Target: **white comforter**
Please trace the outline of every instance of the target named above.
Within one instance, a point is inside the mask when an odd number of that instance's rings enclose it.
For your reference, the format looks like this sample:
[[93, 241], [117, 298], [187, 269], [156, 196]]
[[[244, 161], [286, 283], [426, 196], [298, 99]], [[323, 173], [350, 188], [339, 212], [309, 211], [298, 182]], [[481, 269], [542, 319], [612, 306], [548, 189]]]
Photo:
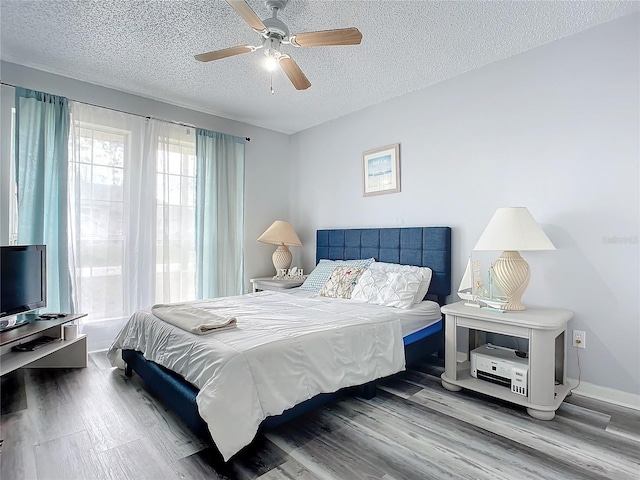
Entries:
[[207, 423], [213, 439], [225, 460], [252, 441], [262, 420], [324, 392], [333, 392], [341, 388], [360, 384], [404, 370], [404, 352], [400, 319], [393, 308], [319, 297], [306, 297], [274, 292], [260, 293], [195, 302], [192, 305], [223, 315], [237, 317], [237, 327], [203, 336], [194, 335], [162, 321], [146, 310], [135, 313], [116, 338], [108, 354], [114, 365], [118, 348], [140, 350], [146, 358], [178, 373], [201, 390], [196, 399], [200, 415]]

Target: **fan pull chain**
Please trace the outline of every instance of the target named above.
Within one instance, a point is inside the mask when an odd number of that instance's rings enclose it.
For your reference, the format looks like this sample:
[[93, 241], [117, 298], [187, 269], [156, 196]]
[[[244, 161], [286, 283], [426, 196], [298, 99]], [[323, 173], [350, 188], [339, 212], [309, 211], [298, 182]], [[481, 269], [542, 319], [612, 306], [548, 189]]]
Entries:
[[275, 91], [273, 87], [273, 76], [272, 72], [270, 76], [271, 78], [271, 82], [270, 91], [272, 95], [275, 95]]

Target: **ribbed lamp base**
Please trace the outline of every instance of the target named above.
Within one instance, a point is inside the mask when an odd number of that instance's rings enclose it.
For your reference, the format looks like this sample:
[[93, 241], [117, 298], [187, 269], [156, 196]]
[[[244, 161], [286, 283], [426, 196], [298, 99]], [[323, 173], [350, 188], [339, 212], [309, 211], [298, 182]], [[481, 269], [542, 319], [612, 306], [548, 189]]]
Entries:
[[272, 256], [272, 260], [277, 273], [279, 269], [287, 269], [291, 266], [292, 260], [292, 254], [286, 245], [283, 244], [278, 246], [276, 250]]
[[525, 310], [526, 308], [521, 302], [521, 298], [528, 285], [530, 278], [530, 269], [527, 263], [517, 251], [504, 251], [502, 255], [497, 259], [493, 265], [493, 270], [495, 274], [495, 278], [497, 282], [506, 295], [508, 303], [501, 309], [515, 311]]

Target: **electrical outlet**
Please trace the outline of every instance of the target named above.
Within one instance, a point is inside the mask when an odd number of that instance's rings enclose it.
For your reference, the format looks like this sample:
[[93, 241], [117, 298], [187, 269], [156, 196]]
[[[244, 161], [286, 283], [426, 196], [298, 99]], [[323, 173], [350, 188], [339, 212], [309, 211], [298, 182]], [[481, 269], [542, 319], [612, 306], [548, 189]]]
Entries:
[[573, 330], [573, 347], [582, 348], [586, 348], [586, 335], [585, 331]]

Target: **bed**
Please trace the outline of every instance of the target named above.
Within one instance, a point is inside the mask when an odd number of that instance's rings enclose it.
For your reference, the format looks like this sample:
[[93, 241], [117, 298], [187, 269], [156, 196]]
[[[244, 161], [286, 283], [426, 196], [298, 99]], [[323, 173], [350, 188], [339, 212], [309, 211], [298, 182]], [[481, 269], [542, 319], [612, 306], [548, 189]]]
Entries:
[[[343, 260], [366, 258], [374, 258], [379, 262], [430, 267], [433, 273], [427, 296], [442, 306], [450, 293], [451, 277], [450, 265], [451, 253], [451, 232], [449, 227], [425, 227], [420, 228], [360, 229], [317, 230], [316, 259]], [[135, 347], [123, 348], [122, 357], [126, 365], [125, 372], [129, 376], [134, 371], [144, 380], [149, 389], [161, 398], [197, 435], [214, 443], [211, 434], [214, 429], [209, 415], [209, 426], [202, 417], [198, 408], [198, 399], [202, 404], [205, 391], [195, 387], [199, 382], [190, 377], [191, 373], [181, 375], [159, 364], [176, 365], [155, 354], [143, 344]], [[261, 310], [264, 302], [278, 302], [283, 323], [274, 322], [272, 335], [289, 336], [287, 320], [295, 318], [294, 306], [307, 312], [315, 308], [314, 299], [300, 292], [288, 294], [269, 292], [224, 299], [217, 299], [217, 303], [205, 306], [225, 307], [233, 298], [242, 299], [246, 311], [258, 315], [268, 315]], [[426, 327], [408, 332], [403, 331], [400, 341], [404, 361], [408, 365], [427, 355], [444, 354], [443, 321], [438, 312], [438, 319]], [[341, 388], [338, 392], [317, 394], [276, 415], [268, 416], [259, 426], [263, 429], [269, 429], [307, 412], [343, 393], [347, 389]], [[370, 334], [372, 349], [384, 350], [387, 346], [380, 338], [398, 336], [398, 330], [403, 328], [400, 320], [390, 325], [372, 322], [358, 327], [362, 335]], [[367, 373], [372, 379], [358, 384], [360, 394], [368, 398], [375, 394], [375, 379], [388, 375], [394, 371], [384, 365], [373, 374]], [[344, 330], [332, 330], [326, 335], [333, 335], [337, 344], [342, 337], [353, 334], [352, 325], [338, 325]], [[343, 316], [346, 323], [350, 313], [336, 314], [335, 304], [349, 300], [337, 300], [333, 303], [323, 304], [319, 309], [333, 312], [334, 317]], [[226, 460], [237, 451], [237, 447], [220, 446], [219, 441], [216, 445]], [[230, 403], [239, 403], [249, 394], [239, 390]], [[235, 346], [225, 340], [224, 334], [217, 334], [226, 349], [234, 350]], [[283, 361], [278, 368], [286, 372], [288, 365]], [[326, 339], [326, 345], [330, 348], [334, 340]], [[390, 353], [390, 357], [398, 357], [396, 344], [396, 351]], [[144, 322], [151, 322], [150, 315], [145, 315]], [[149, 361], [140, 350], [155, 361]], [[171, 342], [176, 342], [174, 334]]]

